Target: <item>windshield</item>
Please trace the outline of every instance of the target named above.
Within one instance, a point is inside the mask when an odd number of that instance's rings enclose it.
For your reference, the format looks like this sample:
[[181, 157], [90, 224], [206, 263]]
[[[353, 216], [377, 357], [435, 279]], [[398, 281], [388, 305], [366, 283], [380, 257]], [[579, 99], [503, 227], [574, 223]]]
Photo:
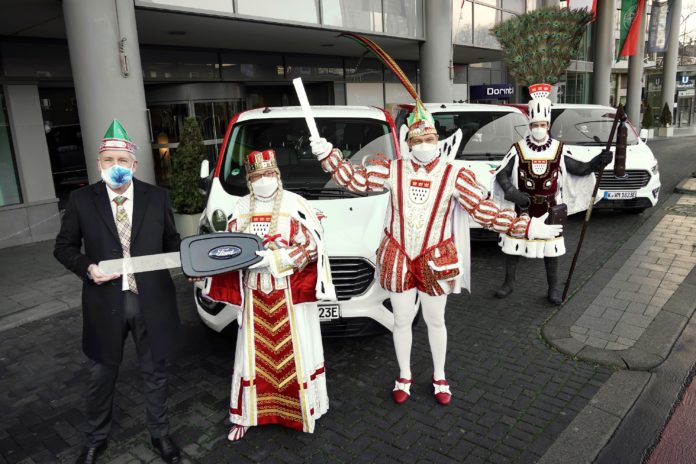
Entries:
[[[232, 195], [241, 196], [248, 193], [245, 169], [242, 161], [253, 150], [274, 149], [279, 167], [284, 188], [298, 193], [310, 199], [357, 196], [340, 188], [323, 169], [311, 151], [307, 126], [304, 118], [287, 118], [283, 119], [261, 119], [235, 124], [228, 143], [224, 157], [220, 180], [226, 191]], [[349, 159], [354, 164], [361, 164], [366, 157], [383, 154], [389, 159], [394, 159], [395, 155], [393, 138], [388, 124], [383, 121], [367, 119], [343, 118], [317, 118], [316, 121], [320, 134], [342, 151], [343, 159]]]
[[528, 122], [522, 114], [515, 112], [470, 112], [439, 113], [433, 114], [438, 133], [441, 140], [453, 134], [457, 128], [462, 130], [463, 138], [456, 155], [456, 159], [465, 160], [501, 160], [514, 143], [526, 136], [528, 129]]
[[[551, 136], [567, 144], [578, 145], [605, 145], [609, 137], [615, 113], [615, 109], [593, 108], [569, 108], [565, 109], [552, 109], [551, 129], [550, 130]], [[629, 127], [627, 133], [627, 145], [633, 145], [638, 143], [638, 139], [633, 129]]]

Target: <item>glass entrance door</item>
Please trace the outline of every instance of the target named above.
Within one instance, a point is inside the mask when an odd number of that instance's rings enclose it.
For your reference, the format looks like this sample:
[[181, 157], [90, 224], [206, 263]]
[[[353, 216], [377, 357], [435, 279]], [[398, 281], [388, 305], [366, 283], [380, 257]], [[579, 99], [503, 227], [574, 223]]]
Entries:
[[691, 123], [692, 112], [693, 102], [693, 97], [686, 97], [684, 98], [678, 98], [677, 121], [677, 127], [688, 127]]
[[151, 135], [153, 155], [155, 162], [157, 185], [168, 186], [171, 173], [171, 157], [176, 156], [176, 150], [179, 145], [184, 119], [190, 116], [195, 117], [199, 124], [203, 138], [204, 144], [207, 148], [209, 161], [214, 164], [225, 134], [227, 124], [234, 114], [242, 110], [242, 100], [236, 99], [229, 100], [199, 101], [192, 100], [167, 103], [148, 104], [148, 110], [150, 115]]

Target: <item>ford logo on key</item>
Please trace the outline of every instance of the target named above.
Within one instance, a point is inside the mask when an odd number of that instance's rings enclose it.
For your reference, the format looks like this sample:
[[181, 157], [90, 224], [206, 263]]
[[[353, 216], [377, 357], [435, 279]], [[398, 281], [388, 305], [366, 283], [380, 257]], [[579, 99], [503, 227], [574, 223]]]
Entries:
[[242, 249], [236, 246], [226, 245], [224, 246], [217, 247], [209, 251], [208, 256], [213, 259], [219, 260], [223, 260], [230, 259], [242, 253]]

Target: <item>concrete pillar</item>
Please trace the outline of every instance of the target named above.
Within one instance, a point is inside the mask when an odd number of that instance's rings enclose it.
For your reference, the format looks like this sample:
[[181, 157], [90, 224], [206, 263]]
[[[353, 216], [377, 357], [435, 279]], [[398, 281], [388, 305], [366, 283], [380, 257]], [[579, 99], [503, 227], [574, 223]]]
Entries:
[[615, 5], [614, 0], [597, 0], [597, 18], [595, 24], [595, 37], [594, 41], [595, 51], [595, 56], [593, 78], [593, 104], [609, 105], [610, 101], [610, 80], [612, 64], [614, 60], [613, 52], [614, 50], [614, 27]]
[[8, 84], [6, 98], [10, 122], [13, 134], [13, 143], [23, 197], [23, 203], [29, 203], [42, 202], [47, 200], [56, 201], [56, 198], [49, 153], [44, 130], [43, 119], [39, 100], [38, 87], [34, 84]]
[[421, 45], [420, 56], [421, 96], [424, 102], [441, 102], [448, 103], [453, 101], [453, 83], [450, 77], [450, 67], [452, 63], [452, 6], [450, 1], [425, 1], [425, 42]]
[[[89, 181], [94, 182], [101, 178], [95, 161], [100, 140], [113, 118], [119, 119], [139, 149], [136, 153], [139, 163], [136, 177], [151, 183], [155, 182], [154, 163], [150, 147], [142, 71], [133, 0], [63, 0], [63, 10], [81, 126]], [[128, 77], [122, 74], [119, 46], [121, 38], [126, 38], [124, 51], [128, 61]]]
[[639, 128], [641, 124], [640, 114], [641, 100], [641, 95], [643, 86], [642, 77], [643, 79], [645, 38], [645, 27], [647, 11], [647, 3], [643, 9], [642, 15], [640, 21], [640, 30], [637, 42], [636, 55], [629, 57], [628, 79], [626, 107], [629, 121], [633, 123], [634, 126]]
[[671, 25], [667, 50], [664, 55], [663, 65], [662, 88], [662, 95], [660, 109], [667, 103], [674, 116], [674, 100], [676, 88], [677, 62], [678, 58], [679, 40], [682, 0], [673, 0], [672, 7]]

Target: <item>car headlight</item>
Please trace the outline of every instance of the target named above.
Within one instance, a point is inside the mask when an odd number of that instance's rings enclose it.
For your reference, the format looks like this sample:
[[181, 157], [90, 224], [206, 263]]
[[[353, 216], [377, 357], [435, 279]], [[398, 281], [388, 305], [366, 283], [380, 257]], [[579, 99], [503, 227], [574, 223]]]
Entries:
[[651, 168], [651, 172], [654, 176], [655, 175], [658, 173], [658, 164], [657, 163]]
[[216, 209], [213, 213], [212, 218], [212, 225], [215, 231], [225, 231], [227, 227], [227, 218], [224, 212], [220, 209]]

